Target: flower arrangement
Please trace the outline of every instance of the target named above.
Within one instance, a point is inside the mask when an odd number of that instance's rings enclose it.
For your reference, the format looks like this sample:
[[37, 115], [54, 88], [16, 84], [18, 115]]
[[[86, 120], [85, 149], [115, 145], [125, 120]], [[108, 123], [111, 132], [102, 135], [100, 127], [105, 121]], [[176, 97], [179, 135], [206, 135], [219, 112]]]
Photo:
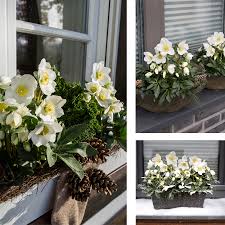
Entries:
[[187, 97], [193, 96], [195, 92], [194, 90], [198, 84], [196, 84], [196, 78], [193, 66], [191, 62], [193, 55], [188, 52], [189, 48], [188, 44], [184, 41], [174, 45], [166, 38], [162, 38], [159, 44], [155, 48], [155, 55], [149, 52], [144, 52], [144, 60], [148, 66], [147, 68], [139, 65], [137, 68], [137, 79], [136, 84], [137, 88], [141, 91], [142, 95], [148, 95], [153, 96], [155, 102], [161, 105], [162, 104], [170, 103], [174, 100], [178, 98], [182, 98], [183, 99]]
[[202, 44], [204, 45], [199, 49], [199, 50], [196, 57], [198, 63], [200, 63], [203, 68], [206, 72], [209, 77], [224, 77], [225, 75], [225, 66], [224, 62], [225, 56], [225, 41], [224, 34], [221, 32], [215, 32], [212, 36], [208, 37], [207, 42]]
[[168, 199], [172, 199], [181, 194], [187, 194], [191, 196], [197, 193], [199, 194], [201, 193], [205, 194], [209, 193], [212, 194], [212, 184], [216, 183], [215, 172], [208, 167], [206, 161], [199, 158], [200, 157], [194, 156], [190, 157], [184, 156], [179, 160], [174, 150], [167, 155], [164, 161], [161, 156], [157, 154], [148, 162], [147, 169], [145, 172], [145, 177], [143, 177], [143, 184], [139, 187], [149, 196], [155, 196], [158, 198]]
[[[106, 159], [111, 153], [110, 148], [115, 142], [121, 144], [125, 149], [126, 139], [126, 122], [125, 111], [122, 104], [115, 96], [116, 91], [113, 86], [109, 75], [110, 69], [104, 66], [104, 62], [95, 63], [93, 67], [92, 82], [86, 83], [86, 89], [79, 84], [65, 81], [55, 67], [51, 66], [45, 59], [42, 59], [36, 72], [32, 75], [28, 74], [15, 76], [11, 79], [3, 76], [0, 81], [0, 185], [7, 186], [14, 185], [22, 182], [26, 177], [34, 175], [39, 171], [51, 167], [65, 167], [70, 170], [78, 184], [81, 185], [84, 179], [88, 180], [85, 168], [85, 163], [94, 164], [98, 164], [106, 161]], [[115, 186], [113, 182], [108, 181], [107, 185], [100, 179], [109, 180], [104, 173], [98, 180], [110, 192], [109, 183], [115, 192]], [[80, 188], [76, 186], [76, 193], [79, 193]], [[91, 193], [85, 193], [86, 197]], [[102, 188], [99, 184], [97, 188]]]

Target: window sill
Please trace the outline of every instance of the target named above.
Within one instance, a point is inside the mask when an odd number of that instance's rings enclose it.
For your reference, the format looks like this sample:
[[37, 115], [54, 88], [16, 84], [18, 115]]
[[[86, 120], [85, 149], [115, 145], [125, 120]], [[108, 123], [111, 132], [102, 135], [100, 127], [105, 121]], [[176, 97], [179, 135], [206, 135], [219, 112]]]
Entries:
[[225, 91], [221, 91], [207, 90], [205, 89], [199, 94], [198, 101], [183, 109], [178, 112], [168, 113], [155, 113], [149, 112], [137, 106], [136, 115], [136, 129], [138, 133], [173, 133], [180, 132], [195, 133], [200, 132], [207, 133], [205, 132], [214, 133], [225, 132]]
[[215, 220], [225, 219], [225, 198], [222, 198], [218, 199], [206, 199], [204, 203], [204, 207], [202, 208], [188, 208], [182, 207], [171, 209], [167, 209], [155, 210], [151, 199], [137, 199], [136, 202], [136, 213], [137, 219], [156, 219], [165, 220], [169, 219], [173, 220], [188, 219], [188, 220], [195, 219], [211, 219], [209, 220], [217, 219]]

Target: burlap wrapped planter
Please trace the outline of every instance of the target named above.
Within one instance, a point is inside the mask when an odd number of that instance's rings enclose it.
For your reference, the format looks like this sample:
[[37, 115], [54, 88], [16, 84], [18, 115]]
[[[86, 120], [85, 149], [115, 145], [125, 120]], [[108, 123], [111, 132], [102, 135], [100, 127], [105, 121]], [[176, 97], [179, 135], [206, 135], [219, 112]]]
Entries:
[[158, 102], [154, 102], [154, 100], [153, 96], [149, 95], [145, 95], [139, 98], [139, 106], [140, 106], [146, 110], [152, 112], [173, 112], [178, 111], [188, 105], [192, 102], [192, 99], [190, 98], [184, 98], [178, 97], [174, 99], [169, 103], [163, 103], [161, 106]]
[[221, 90], [225, 89], [225, 77], [207, 77], [207, 83], [206, 88], [209, 89], [217, 90]]
[[190, 207], [203, 208], [203, 206], [205, 198], [206, 195], [201, 193], [201, 194], [196, 193], [196, 194], [191, 195], [187, 193], [181, 193], [181, 194], [176, 196], [172, 199], [162, 198], [157, 198], [156, 196], [152, 196], [153, 205], [155, 209], [168, 209], [180, 207]]

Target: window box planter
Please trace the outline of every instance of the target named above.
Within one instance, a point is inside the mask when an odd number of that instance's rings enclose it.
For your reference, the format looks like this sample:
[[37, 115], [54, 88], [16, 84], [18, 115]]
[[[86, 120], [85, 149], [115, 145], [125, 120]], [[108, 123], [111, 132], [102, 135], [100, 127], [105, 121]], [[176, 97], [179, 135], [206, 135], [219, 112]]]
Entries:
[[156, 196], [152, 196], [153, 205], [155, 209], [168, 209], [180, 207], [190, 207], [203, 208], [204, 201], [206, 196], [206, 194], [198, 194], [198, 193], [191, 195], [187, 193], [183, 193], [179, 195], [174, 197], [173, 199], [161, 198], [157, 198]]
[[225, 89], [225, 77], [207, 77], [207, 83], [206, 88], [209, 89], [217, 90], [221, 90]]
[[28, 224], [41, 216], [47, 212], [52, 209], [53, 205], [56, 185], [58, 179], [58, 175], [48, 180], [35, 185], [26, 192], [14, 198], [0, 204], [0, 224], [9, 225], [15, 225]]
[[[40, 217], [52, 209], [53, 207], [55, 195], [57, 180], [58, 182], [59, 175], [57, 175], [47, 180], [35, 185], [26, 192], [15, 197], [5, 202], [0, 203], [0, 224], [9, 225], [15, 225], [28, 224]], [[99, 165], [99, 169], [103, 170], [107, 174], [109, 174], [121, 167], [126, 163], [126, 152], [122, 149], [117, 150], [112, 156], [108, 157], [107, 162]]]

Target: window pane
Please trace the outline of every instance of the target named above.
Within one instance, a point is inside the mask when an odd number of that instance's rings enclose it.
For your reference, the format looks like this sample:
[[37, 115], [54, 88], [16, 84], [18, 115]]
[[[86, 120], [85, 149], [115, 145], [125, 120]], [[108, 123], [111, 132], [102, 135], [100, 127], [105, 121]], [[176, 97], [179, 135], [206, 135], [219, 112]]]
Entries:
[[173, 42], [178, 42], [182, 40], [187, 40], [190, 46], [193, 51], [197, 50], [206, 39], [214, 32], [218, 32], [223, 31], [223, 18], [224, 0], [165, 0], [165, 36]]
[[180, 158], [184, 155], [189, 156], [197, 156], [207, 161], [209, 167], [215, 171], [218, 178], [218, 166], [219, 146], [219, 142], [217, 141], [144, 141], [144, 162], [145, 168], [146, 168], [148, 160], [152, 158], [155, 154], [159, 153], [163, 158], [165, 161], [165, 157], [170, 151], [175, 151], [178, 157]]
[[87, 21], [88, 17], [87, 12], [88, 0], [31, 0], [33, 1], [27, 0], [17, 0], [17, 19], [29, 22], [36, 23], [49, 26], [54, 28], [65, 29], [85, 33], [87, 32]]
[[83, 81], [84, 79], [85, 58], [85, 54], [86, 48], [85, 44], [80, 42], [65, 40], [60, 38], [46, 37], [31, 35], [29, 34], [17, 33], [17, 70], [19, 74], [31, 73], [37, 70], [38, 65], [41, 59], [44, 58], [59, 69], [63, 77], [68, 80], [73, 81]]

